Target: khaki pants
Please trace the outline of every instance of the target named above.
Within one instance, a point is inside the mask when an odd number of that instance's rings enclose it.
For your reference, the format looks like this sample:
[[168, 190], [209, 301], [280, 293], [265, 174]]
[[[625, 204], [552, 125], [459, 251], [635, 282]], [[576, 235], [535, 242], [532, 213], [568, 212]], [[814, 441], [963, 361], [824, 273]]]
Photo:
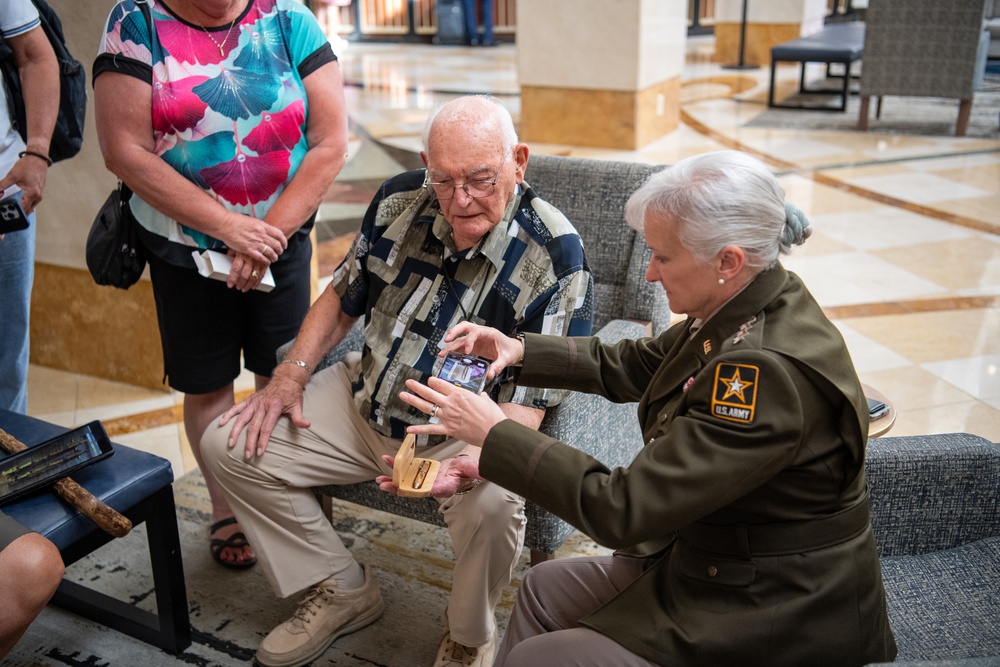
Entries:
[[[392, 474], [380, 457], [395, 454], [401, 442], [383, 436], [372, 430], [356, 408], [351, 392], [351, 381], [360, 366], [360, 355], [350, 355], [346, 360], [313, 375], [304, 396], [304, 417], [312, 423], [308, 429], [297, 429], [286, 416], [278, 420], [264, 455], [245, 461], [243, 439], [231, 450], [226, 447], [230, 427], [210, 426], [202, 438], [202, 452], [208, 466], [220, 483], [277, 596], [288, 597], [350, 567], [356, 562], [324, 515], [320, 503], [311, 490], [314, 486], [371, 481], [378, 474]], [[504, 587], [508, 584], [522, 548], [525, 522], [522, 498], [488, 482], [469, 493], [442, 501], [440, 509], [451, 537], [456, 560], [448, 609], [449, 628], [455, 641], [468, 646], [480, 646], [495, 633], [494, 610]], [[462, 441], [452, 440], [419, 450], [419, 456], [439, 460], [452, 457], [466, 447]]]
[[531, 568], [524, 578], [501, 646], [493, 667], [556, 667], [563, 665], [578, 667], [657, 667], [653, 663], [632, 652], [608, 637], [579, 624], [580, 620], [610, 600], [636, 580], [648, 564], [646, 560], [613, 556], [563, 558], [546, 562]]

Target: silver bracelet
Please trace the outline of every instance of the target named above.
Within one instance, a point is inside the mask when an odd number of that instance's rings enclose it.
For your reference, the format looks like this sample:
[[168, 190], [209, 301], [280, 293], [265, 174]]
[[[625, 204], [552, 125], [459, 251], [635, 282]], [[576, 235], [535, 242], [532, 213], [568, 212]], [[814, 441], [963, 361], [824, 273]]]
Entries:
[[482, 484], [484, 480], [478, 479], [474, 479], [471, 485], [466, 488], [461, 490], [457, 490], [453, 495], [464, 495], [470, 492]]
[[311, 375], [313, 373], [309, 367], [304, 361], [295, 359], [288, 359], [286, 358], [279, 362], [279, 365], [286, 364], [294, 364], [304, 369]]

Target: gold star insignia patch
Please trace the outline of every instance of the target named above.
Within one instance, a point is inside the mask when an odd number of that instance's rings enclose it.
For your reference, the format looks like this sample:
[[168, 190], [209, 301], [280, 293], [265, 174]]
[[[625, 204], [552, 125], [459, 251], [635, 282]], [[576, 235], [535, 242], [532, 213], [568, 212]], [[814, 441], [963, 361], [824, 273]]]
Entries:
[[753, 422], [755, 414], [757, 389], [759, 385], [759, 367], [751, 364], [736, 364], [722, 363], [716, 367], [714, 390], [711, 405], [711, 414], [725, 420], [748, 424]]

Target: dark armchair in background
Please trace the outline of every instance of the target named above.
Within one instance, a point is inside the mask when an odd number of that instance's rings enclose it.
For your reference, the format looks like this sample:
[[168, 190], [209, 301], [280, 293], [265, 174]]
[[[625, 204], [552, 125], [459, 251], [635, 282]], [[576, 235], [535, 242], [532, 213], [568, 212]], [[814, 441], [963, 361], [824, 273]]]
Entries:
[[860, 87], [861, 99], [858, 130], [868, 130], [870, 96], [878, 97], [876, 117], [880, 117], [883, 96], [909, 96], [955, 98], [960, 100], [955, 136], [963, 136], [967, 128], [974, 92], [982, 82], [990, 39], [983, 23], [987, 0], [870, 0], [865, 17], [866, 28]]

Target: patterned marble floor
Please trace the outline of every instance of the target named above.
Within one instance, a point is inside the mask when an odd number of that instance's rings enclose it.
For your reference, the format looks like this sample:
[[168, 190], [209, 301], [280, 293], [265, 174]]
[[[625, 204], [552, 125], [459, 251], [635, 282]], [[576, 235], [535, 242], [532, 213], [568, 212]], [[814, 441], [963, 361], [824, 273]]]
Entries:
[[[888, 396], [898, 413], [891, 435], [966, 431], [1000, 442], [1000, 138], [969, 138], [746, 127], [766, 110], [767, 69], [731, 73], [711, 63], [712, 39], [690, 39], [683, 84], [680, 128], [635, 152], [532, 143], [531, 152], [670, 164], [689, 154], [737, 147], [760, 156], [773, 166], [788, 194], [813, 220], [813, 237], [784, 263], [801, 275], [845, 336], [862, 380]], [[351, 159], [329, 193], [317, 228], [321, 274], [328, 280], [377, 185], [385, 178], [415, 164], [420, 129], [432, 104], [464, 92], [493, 92], [520, 116], [514, 45], [483, 49], [418, 45], [336, 44], [345, 76], [352, 128]], [[102, 418], [120, 442], [170, 458], [178, 476], [196, 467], [180, 426], [180, 396], [34, 366], [29, 377], [29, 413], [67, 426]], [[779, 68], [779, 97], [795, 89], [797, 72], [792, 66]], [[249, 390], [253, 380], [243, 375], [237, 389]]]

